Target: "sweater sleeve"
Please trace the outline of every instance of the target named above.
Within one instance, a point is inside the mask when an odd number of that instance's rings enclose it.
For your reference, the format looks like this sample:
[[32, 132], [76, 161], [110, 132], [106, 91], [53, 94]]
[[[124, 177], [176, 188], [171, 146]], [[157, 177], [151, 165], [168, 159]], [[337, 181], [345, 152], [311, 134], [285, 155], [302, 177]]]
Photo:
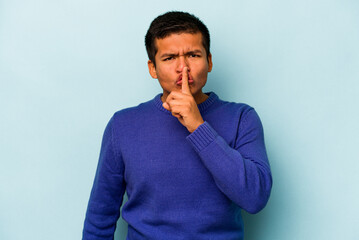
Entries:
[[250, 213], [257, 213], [265, 206], [269, 198], [272, 184], [272, 178], [265, 148], [262, 124], [255, 110], [251, 108], [240, 122], [234, 148], [230, 147], [228, 143], [212, 128], [208, 122], [205, 122], [194, 131], [187, 138], [199, 155], [203, 163], [212, 175], [217, 186], [225, 195], [240, 207]]
[[116, 227], [116, 223], [120, 215], [120, 209], [125, 191], [124, 172], [124, 165], [120, 153], [116, 151], [113, 142], [113, 117], [109, 122], [106, 128], [103, 136], [100, 154], [96, 174], [88, 204], [83, 232], [83, 240], [109, 240], [114, 238], [114, 234]]

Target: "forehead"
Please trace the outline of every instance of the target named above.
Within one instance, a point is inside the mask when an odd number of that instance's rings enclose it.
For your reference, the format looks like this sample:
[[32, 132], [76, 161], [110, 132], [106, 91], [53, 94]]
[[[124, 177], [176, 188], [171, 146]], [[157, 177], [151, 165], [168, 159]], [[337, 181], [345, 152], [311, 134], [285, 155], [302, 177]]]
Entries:
[[181, 51], [192, 50], [196, 49], [205, 51], [202, 41], [202, 35], [199, 31], [198, 33], [174, 33], [164, 38], [160, 39], [155, 39], [155, 45], [158, 53], [161, 52], [173, 51], [174, 52]]

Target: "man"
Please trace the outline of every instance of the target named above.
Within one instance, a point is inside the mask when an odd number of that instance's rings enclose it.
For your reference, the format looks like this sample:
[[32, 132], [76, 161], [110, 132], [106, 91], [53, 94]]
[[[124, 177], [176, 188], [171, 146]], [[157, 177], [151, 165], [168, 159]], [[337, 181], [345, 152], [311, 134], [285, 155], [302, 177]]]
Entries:
[[261, 122], [254, 109], [247, 105], [222, 101], [214, 92], [204, 93], [202, 89], [206, 83], [208, 73], [212, 68], [209, 33], [205, 25], [195, 16], [181, 12], [169, 12], [156, 18], [151, 24], [145, 39], [146, 47], [149, 58], [148, 64], [150, 75], [159, 81], [163, 92], [150, 101], [141, 104], [136, 107], [125, 109], [114, 114], [105, 129], [97, 171], [87, 210], [82, 239], [112, 239], [119, 216], [124, 192], [127, 192], [128, 200], [123, 207], [122, 214], [123, 218], [128, 224], [128, 240], [156, 239], [219, 240], [243, 239], [243, 223], [241, 215], [241, 209], [251, 213], [259, 212], [267, 204], [272, 184], [272, 179], [266, 153]]

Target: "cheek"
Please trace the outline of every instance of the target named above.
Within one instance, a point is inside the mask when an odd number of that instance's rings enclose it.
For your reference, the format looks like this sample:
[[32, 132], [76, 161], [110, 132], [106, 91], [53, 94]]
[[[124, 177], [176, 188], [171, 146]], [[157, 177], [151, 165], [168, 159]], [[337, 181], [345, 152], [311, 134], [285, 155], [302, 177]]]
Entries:
[[207, 62], [205, 63], [197, 64], [193, 66], [194, 74], [198, 76], [196, 77], [202, 78], [207, 76], [208, 72], [208, 66]]
[[167, 66], [162, 66], [157, 69], [157, 74], [158, 78], [167, 79], [171, 72], [170, 68], [171, 70], [170, 66], [166, 65]]

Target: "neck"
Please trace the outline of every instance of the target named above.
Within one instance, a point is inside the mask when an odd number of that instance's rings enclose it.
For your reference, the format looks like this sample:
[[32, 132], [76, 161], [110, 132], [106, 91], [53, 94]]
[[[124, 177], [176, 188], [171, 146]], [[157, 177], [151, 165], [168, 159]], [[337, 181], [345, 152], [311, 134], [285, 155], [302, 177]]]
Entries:
[[203, 103], [208, 97], [208, 95], [207, 95], [201, 91], [201, 92], [196, 95], [193, 95], [194, 98], [197, 105]]
[[[209, 95], [207, 95], [201, 91], [201, 92], [198, 93], [194, 95], [192, 95], [197, 105], [203, 103], [206, 99], [207, 101], [208, 96]], [[166, 99], [169, 94], [166, 94], [165, 91], [161, 97], [161, 101], [164, 102], [165, 102]]]

